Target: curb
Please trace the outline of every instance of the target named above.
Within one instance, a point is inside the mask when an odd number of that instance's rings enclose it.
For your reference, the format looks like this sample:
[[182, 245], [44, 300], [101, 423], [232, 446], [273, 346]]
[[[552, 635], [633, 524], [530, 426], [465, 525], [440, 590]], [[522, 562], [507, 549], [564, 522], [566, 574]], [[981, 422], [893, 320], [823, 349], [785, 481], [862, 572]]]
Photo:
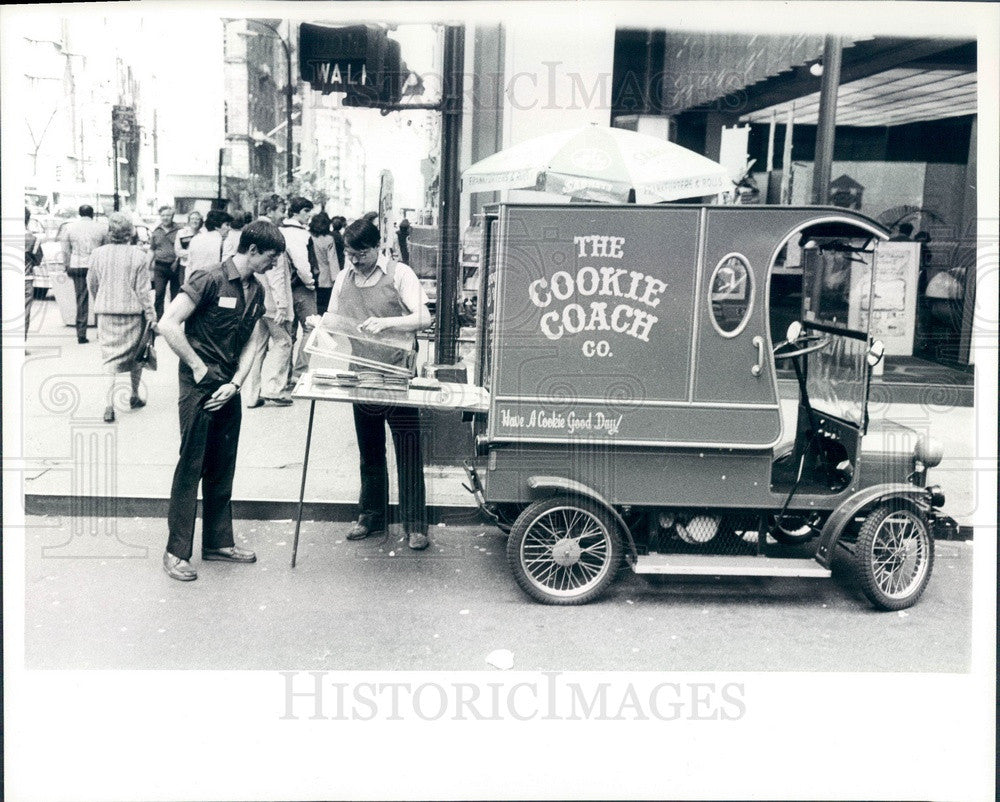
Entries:
[[[74, 497], [28, 494], [24, 497], [25, 515], [65, 515], [73, 517], [113, 517], [166, 518], [169, 498], [88, 496]], [[232, 500], [233, 519], [254, 520], [295, 520], [298, 501], [250, 500]], [[432, 525], [441, 523], [457, 526], [493, 525], [480, 515], [478, 508], [449, 505], [427, 505], [428, 523]], [[307, 502], [303, 504], [302, 520], [341, 523], [353, 522], [357, 515], [357, 504], [342, 502]], [[959, 525], [954, 536], [946, 539], [956, 541], [973, 541], [973, 526]], [[391, 504], [389, 510], [390, 524], [398, 522], [398, 505]]]
[[[166, 518], [169, 502], [169, 498], [88, 496], [71, 497], [35, 494], [25, 494], [24, 499], [25, 514], [30, 515], [66, 515], [76, 517], [126, 517]], [[298, 501], [262, 500], [234, 500], [232, 500], [233, 519], [264, 520], [294, 520], [297, 513]], [[305, 501], [303, 505], [302, 521], [353, 522], [357, 516], [357, 503]], [[445, 523], [455, 525], [478, 525], [484, 523], [477, 508], [472, 506], [436, 505], [428, 504], [427, 508], [429, 524]], [[389, 508], [390, 523], [398, 522], [398, 505], [391, 504]]]

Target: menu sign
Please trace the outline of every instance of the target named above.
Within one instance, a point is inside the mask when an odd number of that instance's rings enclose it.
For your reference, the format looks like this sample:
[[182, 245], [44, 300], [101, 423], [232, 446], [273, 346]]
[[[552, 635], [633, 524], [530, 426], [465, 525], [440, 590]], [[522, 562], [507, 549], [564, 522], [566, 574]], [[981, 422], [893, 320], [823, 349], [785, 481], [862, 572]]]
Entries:
[[883, 342], [886, 355], [913, 355], [920, 244], [915, 242], [886, 242], [877, 243], [875, 254], [875, 277], [870, 311], [868, 289], [870, 274], [868, 266], [859, 263], [852, 273], [849, 321], [852, 327], [864, 330], [869, 327], [870, 313], [870, 336]]

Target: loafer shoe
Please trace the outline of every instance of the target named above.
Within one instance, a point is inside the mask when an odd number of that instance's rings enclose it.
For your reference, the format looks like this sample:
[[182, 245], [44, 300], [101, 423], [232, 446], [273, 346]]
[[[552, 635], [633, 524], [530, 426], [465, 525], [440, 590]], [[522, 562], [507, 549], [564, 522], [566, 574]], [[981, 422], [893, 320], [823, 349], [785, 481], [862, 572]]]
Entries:
[[137, 396], [132, 396], [129, 402], [130, 408], [135, 409], [145, 407], [147, 402], [139, 397]]
[[244, 563], [251, 563], [256, 562], [256, 556], [254, 552], [250, 550], [234, 546], [217, 549], [203, 549], [202, 555], [202, 559], [206, 561], [222, 561]]
[[103, 421], [107, 423], [111, 423], [115, 422], [116, 417], [115, 412], [113, 405], [107, 407], [104, 413], [103, 417]]
[[373, 534], [380, 534], [384, 532], [384, 528], [370, 527], [359, 521], [352, 525], [345, 537], [349, 540], [359, 540], [364, 539]]
[[408, 534], [408, 544], [410, 549], [415, 550], [421, 550], [426, 549], [429, 545], [429, 539], [426, 534], [418, 532], [412, 532]]
[[197, 573], [187, 560], [184, 560], [165, 551], [163, 558], [163, 567], [168, 576], [179, 581], [191, 581], [197, 579]]
[[281, 407], [291, 406], [293, 403], [292, 399], [281, 397], [268, 397], [263, 399], [263, 402], [270, 405]]
[[263, 399], [260, 399], [255, 402], [251, 404], [247, 404], [246, 407], [249, 409], [253, 409], [263, 407], [265, 403]]

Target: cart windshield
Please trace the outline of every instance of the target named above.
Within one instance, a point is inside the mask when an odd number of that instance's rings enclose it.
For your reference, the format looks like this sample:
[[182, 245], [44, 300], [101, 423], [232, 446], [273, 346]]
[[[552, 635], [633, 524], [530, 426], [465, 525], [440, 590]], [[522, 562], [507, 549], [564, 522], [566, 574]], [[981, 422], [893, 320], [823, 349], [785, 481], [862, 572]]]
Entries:
[[812, 407], [818, 412], [829, 414], [861, 428], [864, 423], [864, 410], [867, 392], [868, 368], [866, 358], [866, 342], [841, 335], [831, 335], [829, 346], [811, 355], [808, 369], [807, 388]]
[[829, 338], [828, 345], [810, 355], [807, 378], [807, 389], [812, 407], [819, 412], [828, 414], [863, 428], [869, 369], [866, 358], [868, 345], [868, 310], [870, 301], [873, 252], [864, 242], [836, 239], [809, 241], [803, 251], [803, 321], [806, 327], [815, 326], [818, 334]]

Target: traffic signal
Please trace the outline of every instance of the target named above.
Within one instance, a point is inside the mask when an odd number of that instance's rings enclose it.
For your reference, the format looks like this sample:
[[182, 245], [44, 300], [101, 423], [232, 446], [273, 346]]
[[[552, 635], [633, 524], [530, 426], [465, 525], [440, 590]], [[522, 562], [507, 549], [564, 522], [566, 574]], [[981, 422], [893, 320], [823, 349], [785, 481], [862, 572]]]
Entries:
[[378, 108], [399, 103], [408, 71], [401, 59], [401, 48], [397, 41], [386, 38], [383, 51], [380, 55], [380, 67], [374, 76], [371, 84], [349, 86], [342, 104], [349, 107]]
[[315, 90], [328, 94], [336, 92], [345, 94], [344, 106], [375, 107], [399, 103], [407, 71], [402, 63], [399, 43], [388, 38], [385, 30], [379, 27], [363, 25], [334, 28], [302, 22], [299, 31], [299, 55], [300, 77]]

